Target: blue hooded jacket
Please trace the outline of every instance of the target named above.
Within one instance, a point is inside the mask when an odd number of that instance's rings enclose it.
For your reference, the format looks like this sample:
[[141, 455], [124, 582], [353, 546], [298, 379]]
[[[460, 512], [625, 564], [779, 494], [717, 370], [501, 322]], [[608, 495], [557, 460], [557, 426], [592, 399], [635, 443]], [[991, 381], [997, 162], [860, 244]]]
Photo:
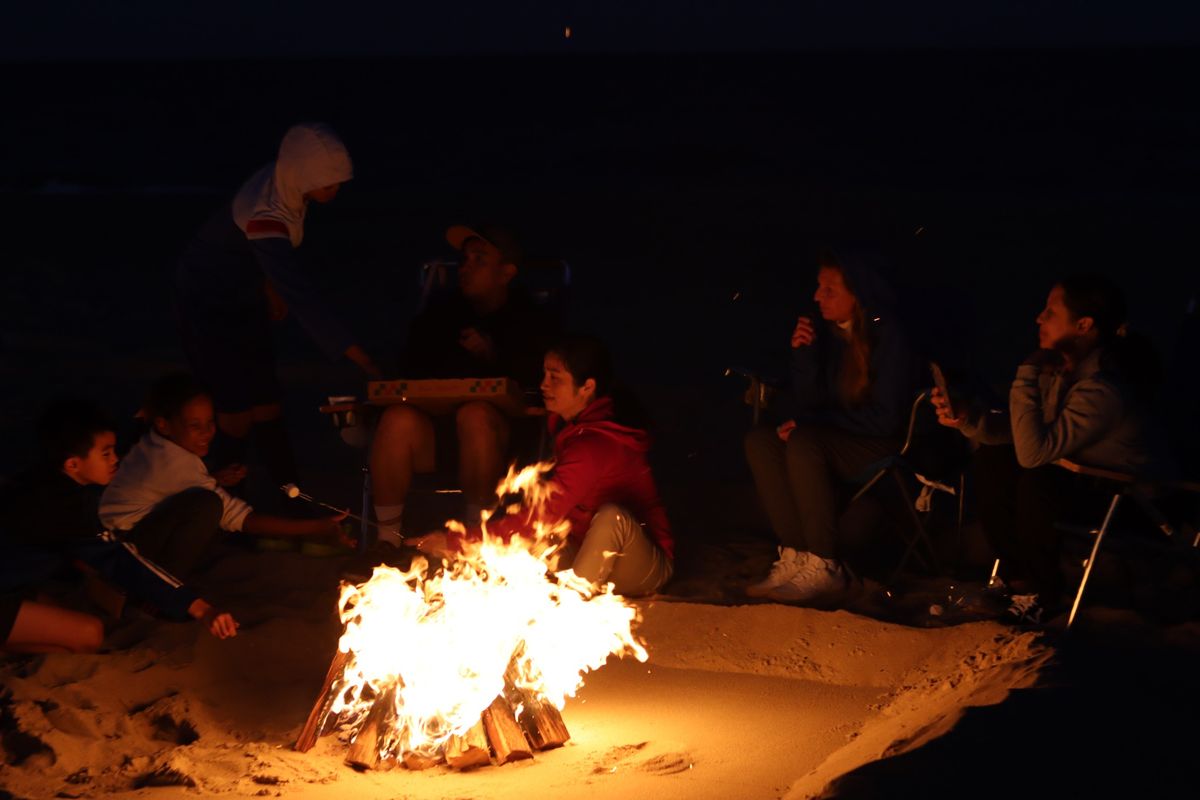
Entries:
[[842, 398], [838, 383], [841, 363], [846, 351], [846, 343], [835, 325], [815, 319], [817, 334], [813, 344], [791, 350], [791, 387], [794, 397], [795, 420], [801, 424], [828, 424], [852, 434], [881, 437], [899, 437], [904, 435], [912, 402], [921, 386], [921, 367], [895, 309], [894, 295], [880, 273], [878, 257], [868, 251], [843, 248], [835, 251], [845, 282], [863, 310], [870, 342], [869, 393], [863, 402], [851, 405]]

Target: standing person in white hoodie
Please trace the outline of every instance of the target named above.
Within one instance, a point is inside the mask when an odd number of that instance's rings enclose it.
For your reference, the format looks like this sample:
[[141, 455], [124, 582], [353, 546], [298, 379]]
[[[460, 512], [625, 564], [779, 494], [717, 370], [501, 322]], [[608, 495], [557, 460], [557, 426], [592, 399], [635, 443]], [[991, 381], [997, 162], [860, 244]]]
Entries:
[[104, 526], [138, 547], [139, 551], [181, 577], [195, 571], [224, 532], [242, 532], [255, 535], [335, 537], [340, 534], [339, 524], [346, 514], [310, 519], [292, 519], [255, 512], [251, 506], [222, 488], [238, 477], [233, 469], [210, 475], [203, 461], [216, 430], [212, 398], [190, 375], [179, 373], [160, 378], [149, 392], [143, 412], [150, 429], [126, 455], [101, 497], [99, 511]]
[[303, 123], [289, 128], [280, 145], [277, 159], [258, 170], [223, 207], [205, 223], [186, 246], [174, 275], [174, 302], [184, 346], [194, 374], [211, 389], [217, 424], [227, 448], [222, 464], [243, 462], [250, 443], [276, 483], [298, 482], [293, 454], [281, 417], [281, 389], [277, 380], [270, 325], [291, 313], [330, 359], [348, 358], [370, 377], [380, 377], [380, 370], [347, 329], [326, 307], [295, 255], [303, 239], [308, 201], [327, 203], [335, 197], [341, 185], [353, 177], [353, 166], [344, 144], [331, 128], [321, 123]]

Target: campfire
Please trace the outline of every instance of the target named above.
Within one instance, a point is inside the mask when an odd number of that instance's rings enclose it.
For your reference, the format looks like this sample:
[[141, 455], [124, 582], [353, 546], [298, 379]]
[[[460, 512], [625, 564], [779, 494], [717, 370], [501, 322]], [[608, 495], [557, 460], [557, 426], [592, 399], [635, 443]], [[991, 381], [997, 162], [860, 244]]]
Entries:
[[[415, 770], [443, 763], [461, 769], [533, 757], [533, 752], [562, 746], [570, 737], [559, 711], [583, 684], [584, 674], [603, 665], [610, 655], [648, 658], [632, 629], [639, 617], [637, 609], [603, 587], [599, 591], [567, 570], [556, 571], [557, 558], [566, 534], [567, 524], [547, 525], [537, 514], [551, 485], [541, 480], [546, 464], [511, 471], [497, 490], [499, 498], [524, 497], [499, 512], [526, 515], [525, 534], [506, 542], [487, 533], [488, 514], [484, 515], [481, 538], [464, 543], [461, 553], [437, 565], [418, 555], [405, 571], [379, 565], [363, 585], [343, 584], [338, 608], [345, 629], [322, 690], [296, 745], [301, 752], [310, 749], [321, 735], [335, 732], [349, 744], [347, 763], [361, 769], [402, 764]], [[447, 525], [464, 534], [460, 523]]]

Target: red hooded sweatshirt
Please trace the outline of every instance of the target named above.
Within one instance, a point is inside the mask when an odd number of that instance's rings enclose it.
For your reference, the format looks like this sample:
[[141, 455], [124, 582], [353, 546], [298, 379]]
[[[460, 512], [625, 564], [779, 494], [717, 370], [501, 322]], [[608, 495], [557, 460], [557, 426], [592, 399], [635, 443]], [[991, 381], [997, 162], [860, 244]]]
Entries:
[[[568, 422], [556, 414], [550, 414], [547, 430], [554, 436], [555, 464], [551, 479], [557, 488], [540, 515], [550, 523], [566, 518], [570, 524], [569, 535], [577, 545], [581, 543], [599, 506], [612, 503], [627, 508], [644, 527], [647, 535], [673, 560], [673, 540], [669, 522], [647, 459], [650, 437], [645, 431], [621, 425], [613, 420], [612, 398], [602, 397], [591, 402], [576, 419]], [[506, 539], [519, 532], [527, 522], [526, 514], [514, 514], [488, 524], [488, 533]]]

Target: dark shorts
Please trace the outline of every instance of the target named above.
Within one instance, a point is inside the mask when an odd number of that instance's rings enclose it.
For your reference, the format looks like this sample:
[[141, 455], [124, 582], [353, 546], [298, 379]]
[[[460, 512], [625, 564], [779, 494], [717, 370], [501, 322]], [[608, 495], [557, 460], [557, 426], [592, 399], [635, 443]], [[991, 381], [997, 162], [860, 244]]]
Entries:
[[179, 300], [176, 305], [178, 322], [185, 351], [193, 373], [211, 391], [216, 411], [231, 413], [247, 411], [255, 406], [281, 403], [282, 393], [276, 373], [274, 348], [270, 323], [263, 312], [257, 309], [246, 309], [242, 313], [203, 311], [186, 307], [185, 301]]

